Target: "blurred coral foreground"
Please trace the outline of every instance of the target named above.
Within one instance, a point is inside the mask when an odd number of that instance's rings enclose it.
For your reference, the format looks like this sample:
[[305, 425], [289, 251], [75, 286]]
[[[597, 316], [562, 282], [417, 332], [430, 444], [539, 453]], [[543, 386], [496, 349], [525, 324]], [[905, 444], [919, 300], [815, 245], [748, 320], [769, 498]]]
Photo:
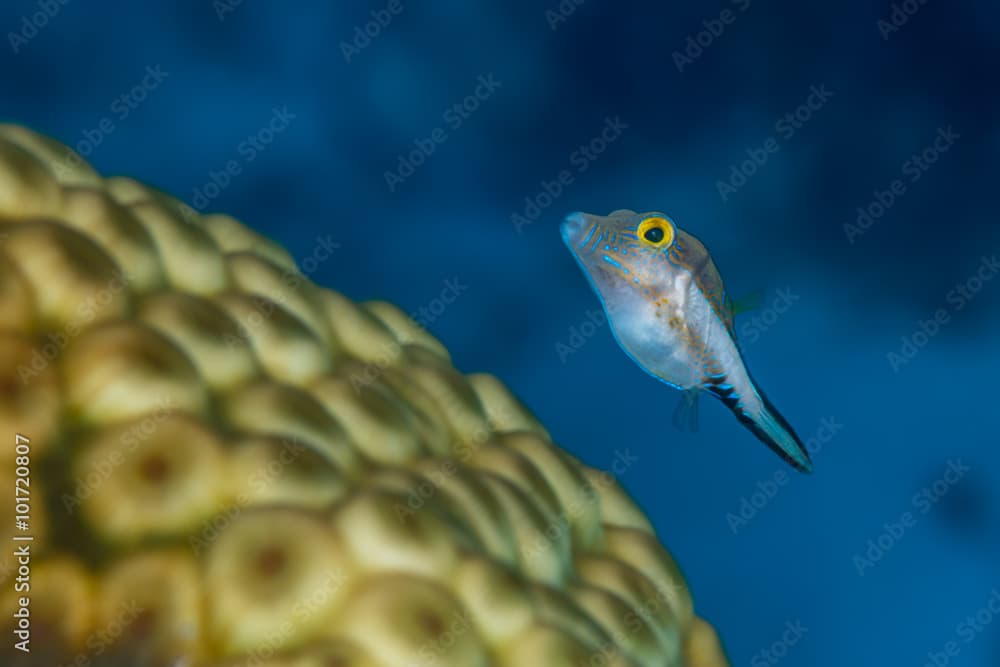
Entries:
[[66, 146], [17, 126], [0, 126], [0, 334], [3, 530], [0, 564], [4, 665], [347, 667], [717, 666], [727, 664], [712, 627], [695, 616], [685, 581], [642, 513], [609, 475], [587, 467], [551, 442], [548, 433], [494, 376], [457, 372], [442, 344], [388, 302], [356, 303], [305, 278], [286, 251], [225, 215], [201, 215], [165, 194], [126, 178], [103, 179]]

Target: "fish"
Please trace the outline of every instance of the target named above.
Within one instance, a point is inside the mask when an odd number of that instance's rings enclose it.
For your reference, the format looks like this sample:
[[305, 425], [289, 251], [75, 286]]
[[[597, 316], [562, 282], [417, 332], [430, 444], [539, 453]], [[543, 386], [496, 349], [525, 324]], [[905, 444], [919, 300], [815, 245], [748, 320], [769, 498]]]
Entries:
[[756, 384], [746, 367], [734, 325], [734, 304], [706, 247], [698, 239], [678, 227], [669, 216], [659, 211], [641, 213], [621, 208], [605, 216], [576, 212], [567, 215], [560, 226], [561, 237], [599, 298], [614, 337], [627, 356], [651, 376], [683, 392], [681, 409], [675, 416], [675, 425], [693, 421], [699, 396], [706, 392], [718, 398], [759, 439], [797, 471], [812, 473], [812, 462], [799, 436]]

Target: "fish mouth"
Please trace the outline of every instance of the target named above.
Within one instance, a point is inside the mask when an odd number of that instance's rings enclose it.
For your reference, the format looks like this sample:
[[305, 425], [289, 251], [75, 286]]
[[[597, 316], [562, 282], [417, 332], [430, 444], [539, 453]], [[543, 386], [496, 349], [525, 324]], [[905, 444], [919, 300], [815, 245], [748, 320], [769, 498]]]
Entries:
[[566, 216], [560, 226], [561, 235], [565, 244], [572, 250], [576, 252], [583, 243], [585, 234], [592, 225], [587, 223], [590, 222], [587, 215], [581, 212], [575, 212]]

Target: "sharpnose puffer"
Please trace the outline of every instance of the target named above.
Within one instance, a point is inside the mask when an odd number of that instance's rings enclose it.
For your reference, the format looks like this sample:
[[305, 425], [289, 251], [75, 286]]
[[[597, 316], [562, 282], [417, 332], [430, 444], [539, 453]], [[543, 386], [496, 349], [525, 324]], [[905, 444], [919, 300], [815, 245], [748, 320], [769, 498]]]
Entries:
[[717, 396], [756, 436], [796, 469], [806, 473], [812, 470], [810, 459], [798, 436], [754, 382], [746, 368], [736, 341], [733, 307], [709, 253], [700, 241], [677, 227], [669, 217], [660, 212], [640, 213], [621, 209], [605, 217], [581, 213], [570, 214], [561, 225], [562, 236], [601, 301], [616, 340], [626, 353], [644, 370], [665, 383], [685, 391], [685, 401], [692, 405], [702, 390]]

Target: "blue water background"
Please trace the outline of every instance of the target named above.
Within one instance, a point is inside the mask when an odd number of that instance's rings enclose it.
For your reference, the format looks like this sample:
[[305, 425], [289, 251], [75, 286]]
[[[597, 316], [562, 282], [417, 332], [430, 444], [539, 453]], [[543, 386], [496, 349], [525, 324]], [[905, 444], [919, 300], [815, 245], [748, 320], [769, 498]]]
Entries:
[[[984, 608], [1000, 585], [1000, 541], [998, 409], [1000, 279], [984, 280], [968, 298], [952, 291], [989, 267], [981, 259], [999, 254], [997, 65], [1000, 10], [995, 3], [928, 1], [889, 33], [890, 3], [715, 2], [639, 3], [592, 0], [548, 4], [517, 0], [407, 2], [368, 40], [343, 49], [386, 3], [12, 2], [0, 7], [0, 115], [79, 146], [101, 173], [137, 176], [208, 210], [227, 211], [282, 243], [302, 262], [326, 235], [342, 247], [310, 275], [356, 300], [388, 299], [417, 314], [455, 280], [467, 289], [426, 324], [449, 348], [460, 370], [495, 372], [542, 419], [557, 442], [593, 466], [610, 467], [619, 451], [639, 458], [619, 476], [685, 570], [700, 612], [718, 626], [735, 665], [921, 665], [954, 641], [951, 665], [1000, 665], [1000, 618], [971, 629], [962, 620]], [[703, 404], [699, 433], [678, 433], [669, 422], [678, 394], [639, 371], [617, 348], [606, 326], [587, 326], [598, 302], [559, 239], [558, 222], [570, 210], [606, 213], [616, 208], [662, 209], [708, 245], [734, 296], [760, 292], [763, 307], [739, 320], [749, 366], [770, 397], [805, 438], [818, 438], [811, 478], [790, 471], [714, 401]], [[897, 179], [904, 187], [861, 234], [846, 228]], [[567, 183], [527, 226], [511, 222], [565, 169]], [[434, 151], [400, 183], [385, 177], [437, 129]], [[591, 161], [577, 151], [600, 133], [609, 117], [628, 125]], [[957, 135], [925, 170], [906, 164], [949, 128]], [[500, 84], [463, 117], [445, 114], [491, 76]], [[285, 109], [295, 116], [258, 149], [246, 143]], [[818, 89], [832, 92], [795, 122], [780, 124]], [[208, 187], [230, 161], [240, 169], [223, 188]], [[787, 622], [807, 628], [799, 641], [782, 643]], [[733, 522], [744, 501], [760, 506], [745, 524]]]

